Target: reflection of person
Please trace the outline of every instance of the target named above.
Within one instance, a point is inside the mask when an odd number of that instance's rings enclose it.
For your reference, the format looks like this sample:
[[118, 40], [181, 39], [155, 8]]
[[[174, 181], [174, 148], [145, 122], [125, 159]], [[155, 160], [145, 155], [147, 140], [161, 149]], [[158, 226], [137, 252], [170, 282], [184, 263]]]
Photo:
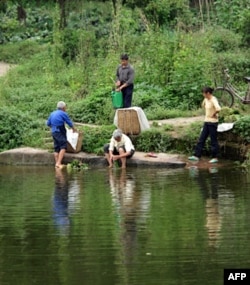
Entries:
[[53, 201], [54, 219], [56, 225], [63, 233], [68, 232], [67, 231], [69, 227], [68, 206], [68, 190], [69, 192], [68, 182], [61, 169], [57, 168], [56, 170], [55, 183], [55, 188]]
[[111, 193], [113, 202], [116, 207], [118, 218], [119, 216], [119, 224], [122, 228], [121, 233], [121, 240], [123, 247], [124, 258], [123, 262], [126, 264], [129, 264], [133, 262], [134, 251], [136, 247], [137, 235], [137, 223], [138, 213], [142, 214], [141, 213], [140, 205], [141, 191], [135, 191], [135, 181], [126, 173], [126, 169], [121, 169], [121, 171], [115, 172], [112, 170], [109, 171], [109, 177]]
[[201, 156], [203, 147], [204, 147], [207, 138], [210, 136], [211, 141], [211, 145], [212, 159], [208, 162], [213, 163], [219, 162], [217, 157], [219, 151], [219, 147], [217, 139], [218, 114], [220, 112], [221, 108], [219, 105], [217, 98], [213, 96], [213, 89], [209, 87], [203, 87], [202, 91], [204, 98], [202, 105], [205, 109], [205, 120], [201, 134], [198, 142], [196, 146], [194, 155], [189, 157], [188, 160], [198, 161]]
[[133, 83], [134, 79], [134, 70], [133, 68], [128, 62], [129, 59], [127, 54], [123, 54], [120, 59], [121, 59], [121, 63], [118, 67], [116, 73], [116, 84], [117, 90], [122, 92], [123, 96], [123, 108], [127, 108], [131, 107], [132, 101], [133, 87], [134, 87]]
[[200, 188], [200, 190], [205, 201], [206, 219], [206, 224], [205, 226], [207, 230], [208, 234], [208, 240], [209, 246], [214, 247], [218, 246], [218, 239], [220, 234], [221, 226], [221, 214], [219, 210], [218, 193], [218, 187], [219, 183], [218, 182], [217, 168], [209, 169], [210, 175], [209, 180], [197, 170], [195, 177], [196, 178]]
[[47, 125], [51, 128], [52, 135], [54, 143], [54, 149], [55, 167], [60, 168], [62, 168], [62, 162], [67, 146], [67, 138], [66, 133], [65, 122], [71, 128], [75, 131], [73, 124], [68, 115], [66, 112], [66, 105], [63, 101], [59, 101], [57, 104], [57, 110], [53, 111], [50, 115], [47, 121]]
[[113, 134], [109, 144], [104, 145], [104, 152], [110, 168], [113, 166], [113, 161], [115, 161], [119, 159], [121, 160], [121, 166], [122, 168], [126, 168], [126, 159], [132, 157], [135, 151], [134, 147], [130, 139], [127, 135], [123, 134], [121, 130], [119, 129], [118, 129], [113, 132]]

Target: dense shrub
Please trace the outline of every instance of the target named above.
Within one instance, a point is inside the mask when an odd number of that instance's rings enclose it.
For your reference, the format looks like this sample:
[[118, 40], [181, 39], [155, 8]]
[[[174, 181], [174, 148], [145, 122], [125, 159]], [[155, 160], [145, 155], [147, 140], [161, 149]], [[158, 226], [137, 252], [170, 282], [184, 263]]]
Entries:
[[107, 124], [111, 123], [114, 115], [114, 112], [111, 101], [111, 97], [110, 92], [102, 94], [98, 94], [95, 96], [90, 96], [84, 99], [80, 100], [77, 101], [72, 104], [71, 111], [71, 115], [73, 120], [79, 122], [88, 123], [92, 123]]
[[242, 35], [242, 41], [244, 46], [249, 47], [250, 45], [250, 13], [249, 9], [245, 9], [243, 13], [243, 17], [240, 20], [240, 31]]
[[110, 126], [94, 127], [88, 127], [86, 126], [82, 128], [83, 130], [83, 138], [84, 136], [82, 150], [85, 152], [90, 153], [103, 154], [103, 148], [104, 144], [109, 143], [112, 134], [116, 127], [112, 125], [108, 125]]
[[139, 136], [134, 138], [133, 140], [135, 145], [135, 148], [140, 151], [149, 152], [149, 151], [162, 152], [167, 152], [172, 150], [173, 142], [173, 138], [167, 134], [157, 129], [152, 129], [142, 132]]
[[14, 148], [22, 146], [23, 144], [28, 145], [32, 145], [32, 141], [36, 141], [37, 144], [37, 137], [41, 132], [41, 123], [33, 118], [27, 114], [13, 108], [0, 108], [0, 134], [1, 138], [0, 143], [0, 151]]
[[18, 21], [16, 14], [17, 8], [17, 4], [13, 5], [8, 5], [5, 11], [0, 12], [0, 43], [2, 44], [10, 42], [19, 42], [28, 39], [30, 39], [38, 41], [47, 42], [51, 40], [52, 32], [53, 22], [52, 18], [50, 14], [46, 9], [42, 8], [34, 7], [30, 8], [26, 7], [26, 17], [25, 24]]
[[239, 135], [249, 143], [250, 141], [250, 116], [244, 116], [242, 117], [236, 121], [234, 125], [233, 132], [238, 135]]
[[218, 52], [231, 51], [238, 48], [241, 44], [242, 37], [238, 34], [232, 31], [219, 26], [216, 26], [209, 29], [208, 28], [207, 37], [210, 42], [209, 44], [211, 45], [214, 51]]

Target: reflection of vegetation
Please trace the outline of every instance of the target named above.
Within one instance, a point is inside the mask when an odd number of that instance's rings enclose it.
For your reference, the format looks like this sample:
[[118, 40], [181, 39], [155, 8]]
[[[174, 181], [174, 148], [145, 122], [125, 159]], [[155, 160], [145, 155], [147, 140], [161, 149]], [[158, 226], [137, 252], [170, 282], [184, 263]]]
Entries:
[[[67, 176], [68, 182], [77, 181], [81, 184], [78, 209], [69, 215], [72, 223], [68, 235], [58, 235], [53, 223], [52, 198], [54, 194], [55, 171], [44, 167], [38, 168], [14, 168], [2, 167], [0, 183], [0, 216], [1, 226], [0, 230], [1, 244], [0, 258], [5, 261], [0, 263], [1, 281], [6, 284], [20, 284], [29, 284], [31, 279], [37, 284], [87, 284], [134, 284], [134, 282], [142, 284], [183, 284], [187, 283], [208, 284], [221, 284], [221, 273], [231, 262], [240, 268], [245, 265], [249, 255], [248, 222], [250, 192], [246, 191], [250, 176], [239, 171], [219, 169], [217, 182], [219, 199], [219, 210], [222, 216], [219, 248], [212, 250], [208, 246], [208, 233], [206, 227], [206, 202], [196, 181], [186, 170], [175, 171], [134, 169], [125, 175], [134, 181], [133, 193], [137, 203], [133, 204], [128, 195], [128, 208], [123, 200], [118, 201], [124, 203], [122, 210], [117, 203], [113, 203], [109, 182], [109, 173], [105, 171], [90, 171], [81, 173], [77, 172]], [[130, 244], [124, 244], [121, 236], [130, 230], [130, 219], [134, 219], [137, 231], [130, 263], [125, 263], [124, 249], [130, 254]], [[201, 180], [210, 188], [214, 176], [202, 170]], [[127, 211], [127, 226], [119, 220], [117, 210]], [[229, 258], [228, 249], [236, 248], [238, 254]], [[120, 191], [123, 181], [115, 180]], [[116, 179], [121, 178], [115, 170]], [[15, 274], [9, 274], [10, 267]], [[119, 192], [120, 200], [123, 193]]]

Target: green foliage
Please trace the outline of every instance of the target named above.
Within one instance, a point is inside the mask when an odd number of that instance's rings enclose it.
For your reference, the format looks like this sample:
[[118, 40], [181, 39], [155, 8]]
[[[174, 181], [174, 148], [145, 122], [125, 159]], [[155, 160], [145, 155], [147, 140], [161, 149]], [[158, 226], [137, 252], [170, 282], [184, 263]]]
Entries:
[[239, 112], [239, 110], [237, 109], [226, 107], [222, 107], [222, 108], [219, 114], [219, 122], [221, 123], [225, 122], [226, 123], [233, 122], [237, 121], [240, 117]]
[[111, 103], [111, 99], [109, 91], [108, 93], [98, 94], [95, 95], [97, 96], [91, 96], [79, 101], [72, 105], [71, 111], [71, 115], [73, 120], [78, 122], [91, 123], [95, 123], [104, 124], [111, 123], [114, 115], [114, 111], [112, 106]]
[[163, 127], [164, 131], [167, 131], [165, 132], [170, 131], [174, 131], [174, 126], [170, 124], [164, 124]]
[[34, 55], [47, 49], [47, 45], [42, 45], [36, 42], [37, 41], [28, 40], [27, 40], [15, 43], [9, 43], [4, 45], [0, 45], [0, 61], [4, 61], [10, 63], [19, 63], [29, 59], [33, 57]]
[[238, 135], [242, 137], [244, 139], [249, 143], [250, 141], [250, 116], [242, 116], [234, 125], [233, 132]]
[[32, 117], [27, 114], [13, 108], [3, 108], [3, 106], [0, 110], [0, 133], [1, 137], [0, 144], [0, 151], [14, 148], [19, 147], [25, 144], [27, 146], [34, 146], [34, 140], [37, 144], [38, 135], [39, 137], [41, 134], [41, 125], [38, 121], [33, 119]]
[[82, 163], [80, 160], [74, 159], [72, 162], [67, 164], [67, 171], [75, 170], [79, 171], [83, 170], [87, 170], [88, 169], [88, 165], [86, 163]]
[[175, 149], [176, 149], [185, 153], [192, 153], [197, 142], [199, 138], [201, 131], [203, 123], [204, 122], [195, 122], [184, 128], [183, 127], [182, 133], [180, 137], [176, 142]]
[[233, 81], [234, 84], [238, 84], [239, 86], [243, 84], [244, 84], [244, 90], [245, 88], [245, 83], [242, 79], [249, 74], [250, 74], [250, 63], [249, 50], [239, 50], [239, 49], [232, 52], [230, 51], [222, 53], [215, 55], [214, 65], [214, 69], [222, 75], [222, 71], [227, 67], [230, 71], [230, 75], [232, 75]]
[[83, 127], [84, 136], [83, 143], [83, 151], [90, 153], [103, 154], [103, 146], [107, 143], [109, 143], [111, 137], [114, 130], [115, 130], [115, 126], [111, 125], [112, 126], [93, 127], [89, 127], [87, 126]]
[[249, 7], [249, 1], [247, 0], [240, 0], [242, 1], [236, 0], [216, 0], [214, 4], [215, 6], [216, 19], [219, 25], [223, 26], [223, 27], [236, 30], [236, 31], [240, 29], [240, 23], [239, 19], [243, 17], [245, 17], [245, 12], [247, 9], [246, 7], [250, 8]]
[[219, 52], [231, 51], [240, 47], [242, 37], [238, 34], [232, 31], [219, 26], [216, 26], [209, 29], [208, 28], [208, 33], [207, 35], [211, 45], [214, 51]]
[[0, 12], [0, 44], [11, 42], [19, 42], [28, 39], [34, 40], [42, 42], [48, 42], [51, 38], [53, 22], [48, 10], [44, 9], [44, 7], [40, 8], [39, 7], [25, 8], [26, 14], [26, 19], [24, 23], [17, 20], [17, 5], [16, 4], [12, 5], [8, 5], [5, 11]]
[[242, 12], [242, 17], [239, 22], [239, 29], [242, 35], [242, 41], [244, 46], [249, 47], [250, 45], [250, 10], [248, 9], [244, 9], [243, 14]]
[[146, 152], [152, 151], [159, 152], [166, 152], [170, 151], [173, 144], [173, 138], [167, 134], [157, 129], [152, 128], [152, 129], [142, 132], [138, 137], [134, 138], [135, 149]]

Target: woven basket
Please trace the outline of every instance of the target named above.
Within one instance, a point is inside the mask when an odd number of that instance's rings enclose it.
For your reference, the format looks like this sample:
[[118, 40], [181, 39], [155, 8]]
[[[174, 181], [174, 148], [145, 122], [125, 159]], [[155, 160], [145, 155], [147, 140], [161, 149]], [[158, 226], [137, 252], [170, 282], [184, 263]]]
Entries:
[[140, 132], [140, 126], [138, 118], [138, 114], [137, 114], [136, 110], [130, 109], [119, 109], [121, 110], [117, 110], [118, 126], [119, 130], [120, 128], [124, 134], [131, 135], [138, 135]]
[[79, 136], [78, 137], [77, 146], [76, 144], [76, 149], [73, 148], [69, 142], [67, 142], [67, 147], [66, 152], [71, 153], [79, 153], [81, 151], [83, 138], [83, 134], [82, 132], [78, 132]]

